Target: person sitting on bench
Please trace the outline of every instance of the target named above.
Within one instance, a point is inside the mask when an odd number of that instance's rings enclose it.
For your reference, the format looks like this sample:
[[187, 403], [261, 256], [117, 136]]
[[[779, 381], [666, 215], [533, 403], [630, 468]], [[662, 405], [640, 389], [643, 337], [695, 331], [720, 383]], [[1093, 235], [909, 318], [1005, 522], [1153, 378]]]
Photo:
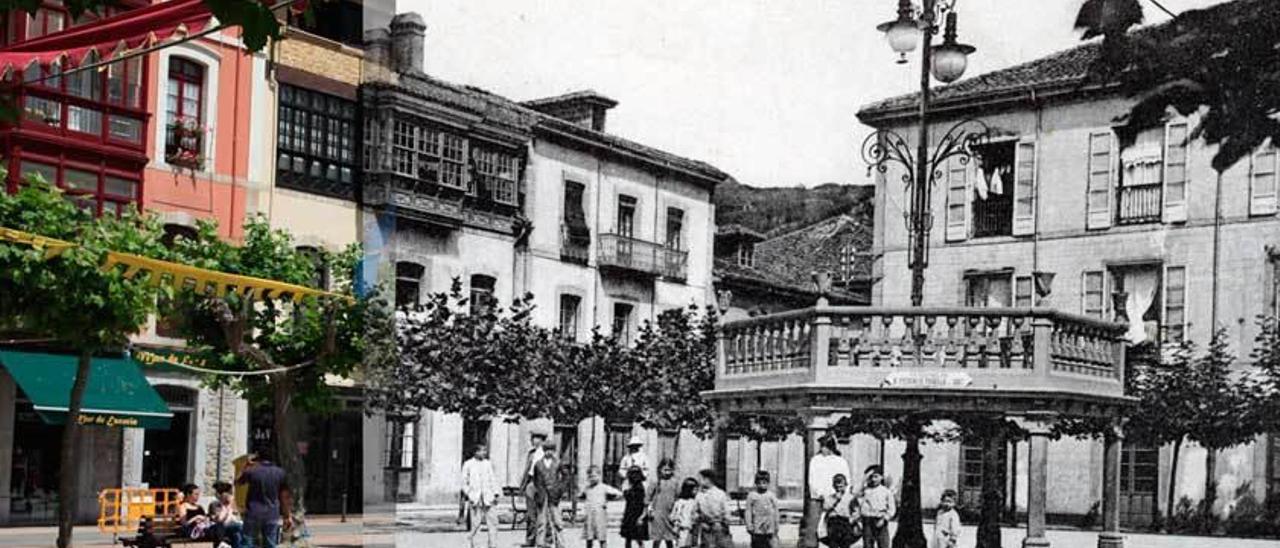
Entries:
[[181, 487], [182, 498], [177, 508], [177, 521], [180, 533], [185, 537], [197, 540], [209, 537], [209, 529], [213, 526], [213, 522], [198, 502], [200, 495], [200, 488], [194, 484], [188, 483]]

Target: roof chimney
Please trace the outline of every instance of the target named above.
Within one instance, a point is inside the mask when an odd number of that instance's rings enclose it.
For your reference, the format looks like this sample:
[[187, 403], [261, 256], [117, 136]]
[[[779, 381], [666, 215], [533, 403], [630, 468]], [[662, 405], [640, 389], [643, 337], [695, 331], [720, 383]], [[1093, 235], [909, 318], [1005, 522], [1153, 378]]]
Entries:
[[426, 26], [421, 16], [413, 12], [399, 14], [392, 18], [390, 25], [390, 64], [395, 73], [423, 73], [424, 57], [424, 41]]
[[608, 110], [618, 105], [617, 101], [602, 95], [592, 90], [584, 90], [553, 97], [524, 101], [523, 105], [557, 118], [567, 121], [588, 129], [602, 132], [606, 131], [606, 114]]

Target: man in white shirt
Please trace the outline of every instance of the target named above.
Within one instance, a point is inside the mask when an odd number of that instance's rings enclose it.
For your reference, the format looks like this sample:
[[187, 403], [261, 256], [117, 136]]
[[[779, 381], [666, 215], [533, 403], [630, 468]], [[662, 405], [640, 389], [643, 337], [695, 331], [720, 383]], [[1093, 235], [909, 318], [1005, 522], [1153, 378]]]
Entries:
[[477, 518], [469, 537], [470, 542], [474, 546], [474, 538], [483, 524], [487, 526], [488, 546], [494, 547], [494, 533], [498, 527], [496, 512], [492, 510], [502, 492], [488, 456], [487, 447], [483, 444], [477, 446], [471, 459], [465, 462], [462, 469], [464, 491], [473, 515]]
[[523, 546], [528, 547], [536, 546], [536, 536], [538, 525], [538, 518], [541, 508], [537, 507], [536, 500], [536, 491], [532, 481], [533, 477], [535, 464], [542, 460], [544, 455], [543, 446], [547, 439], [547, 434], [539, 430], [530, 431], [530, 446], [526, 462], [525, 473], [522, 477], [520, 489], [525, 494], [526, 508], [526, 540]]
[[627, 470], [634, 466], [641, 469], [647, 481], [652, 479], [650, 476], [650, 469], [646, 453], [643, 452], [643, 442], [640, 437], [633, 435], [628, 442], [628, 453], [620, 461], [619, 471], [624, 479], [622, 491], [625, 491], [630, 483], [625, 480]]
[[842, 475], [846, 478], [851, 478], [848, 464], [838, 451], [835, 438], [829, 434], [818, 440], [819, 452], [810, 459], [807, 482], [809, 491], [804, 514], [804, 524], [800, 547], [811, 548], [818, 546], [818, 527], [821, 520], [824, 497], [834, 494], [833, 480], [836, 475]]

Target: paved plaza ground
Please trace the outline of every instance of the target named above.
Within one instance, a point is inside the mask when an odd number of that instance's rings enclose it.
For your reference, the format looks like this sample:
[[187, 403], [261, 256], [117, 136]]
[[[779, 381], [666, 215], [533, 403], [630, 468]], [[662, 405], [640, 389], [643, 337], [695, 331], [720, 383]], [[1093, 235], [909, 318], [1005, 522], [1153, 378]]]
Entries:
[[[358, 517], [341, 524], [337, 518], [318, 517], [311, 520], [312, 546], [341, 548], [350, 547], [382, 547], [467, 548], [466, 533], [441, 530], [448, 528], [448, 523], [424, 524], [401, 523], [397, 525], [367, 525]], [[1280, 541], [1136, 534], [1126, 536], [1126, 548], [1280, 548]], [[50, 527], [0, 529], [0, 547], [52, 547], [56, 530]], [[1048, 537], [1054, 548], [1095, 548], [1097, 532], [1065, 530], [1051, 530]], [[80, 527], [76, 533], [76, 547], [106, 548], [113, 545], [110, 535], [101, 535], [94, 527]], [[524, 530], [511, 530], [505, 524], [495, 543], [498, 548], [516, 548], [524, 539]], [[1004, 533], [1004, 548], [1020, 548], [1024, 532], [1020, 529], [1005, 528]], [[566, 548], [582, 548], [581, 529], [575, 527], [565, 530]], [[791, 523], [782, 529], [782, 547], [789, 548], [794, 545], [798, 527]], [[965, 526], [960, 544], [964, 548], [974, 547], [976, 530]], [[734, 535], [739, 548], [749, 547], [744, 528], [735, 526]], [[623, 548], [622, 538], [614, 536], [609, 541], [609, 547]], [[485, 548], [484, 533], [477, 537], [477, 546]]]

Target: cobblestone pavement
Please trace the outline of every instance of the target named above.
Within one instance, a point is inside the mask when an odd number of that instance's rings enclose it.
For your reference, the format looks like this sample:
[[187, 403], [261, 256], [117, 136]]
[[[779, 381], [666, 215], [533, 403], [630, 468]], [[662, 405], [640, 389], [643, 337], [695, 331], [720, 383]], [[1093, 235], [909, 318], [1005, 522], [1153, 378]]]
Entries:
[[[312, 546], [337, 548], [360, 547], [468, 548], [467, 534], [456, 531], [441, 531], [449, 524], [417, 525], [403, 523], [396, 525], [365, 524], [357, 518], [342, 524], [336, 518], [321, 517], [311, 520]], [[1127, 534], [1125, 548], [1280, 548], [1280, 541], [1136, 534]], [[48, 547], [53, 545], [55, 529], [47, 527], [0, 529], [0, 547]], [[1048, 537], [1054, 548], [1095, 548], [1097, 532], [1065, 530], [1050, 530]], [[80, 527], [76, 533], [76, 546], [84, 548], [103, 548], [112, 546], [112, 537], [99, 533], [94, 527]], [[524, 539], [524, 530], [511, 530], [504, 524], [495, 541], [496, 548], [516, 548]], [[1024, 530], [1005, 528], [1004, 548], [1020, 548]], [[566, 548], [582, 548], [581, 529], [575, 527], [564, 530]], [[792, 524], [782, 528], [782, 547], [789, 548], [795, 545], [797, 526]], [[959, 546], [967, 548], [974, 546], [976, 531], [973, 527], [965, 527]], [[738, 548], [745, 548], [749, 545], [744, 528], [734, 527], [734, 535]], [[615, 530], [608, 543], [612, 548], [623, 548], [624, 544]], [[482, 548], [487, 545], [483, 531], [476, 539], [476, 546]], [[208, 545], [189, 545], [200, 547]]]

